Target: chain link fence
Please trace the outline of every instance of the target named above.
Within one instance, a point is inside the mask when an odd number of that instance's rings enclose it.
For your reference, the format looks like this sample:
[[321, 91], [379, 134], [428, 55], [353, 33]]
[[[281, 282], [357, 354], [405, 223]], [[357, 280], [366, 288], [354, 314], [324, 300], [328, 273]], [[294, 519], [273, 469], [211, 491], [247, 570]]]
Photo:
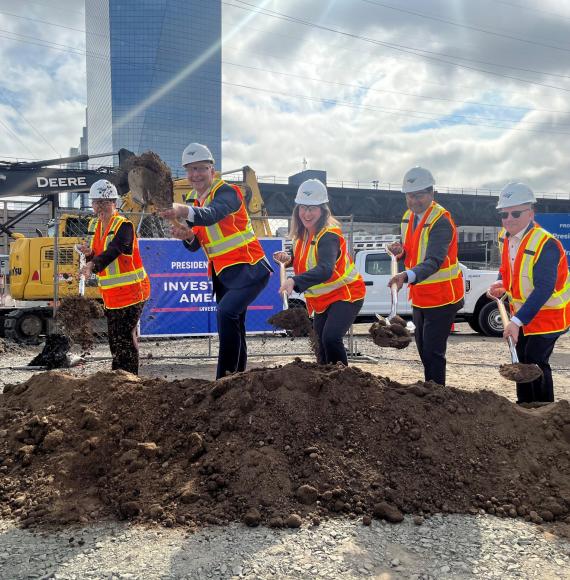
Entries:
[[[141, 340], [141, 359], [150, 358], [186, 359], [198, 364], [200, 360], [217, 358], [216, 306], [207, 272], [207, 259], [201, 250], [194, 253], [188, 251], [180, 241], [170, 238], [170, 224], [155, 214], [123, 213], [135, 226], [139, 240], [139, 246], [145, 267], [151, 281], [151, 296], [144, 309], [140, 324]], [[78, 244], [89, 243], [89, 223], [93, 216], [91, 212], [75, 210], [59, 210], [53, 225], [54, 247], [42, 258], [53, 263], [54, 324], [51, 331], [64, 332], [56, 307], [67, 297], [79, 295], [79, 283], [80, 255], [76, 248]], [[282, 308], [282, 298], [278, 295], [279, 273], [276, 267], [267, 287], [248, 310], [247, 320], [248, 340], [248, 353], [250, 357], [313, 356], [308, 339], [291, 339], [285, 332], [272, 328], [266, 320]], [[106, 319], [100, 318], [90, 322], [95, 345], [92, 351], [95, 359], [110, 358], [107, 342]], [[273, 266], [272, 252], [290, 246], [283, 237], [274, 237], [261, 240], [269, 262]], [[352, 216], [338, 216], [351, 253], [353, 248], [354, 227]], [[101, 301], [95, 275], [85, 282], [85, 297]], [[268, 220], [271, 232], [286, 233], [288, 226], [287, 219], [258, 218]], [[346, 338], [346, 345], [349, 356], [357, 356], [352, 328]], [[81, 351], [80, 345], [75, 343], [74, 351]], [[298, 300], [296, 306], [304, 307]]]

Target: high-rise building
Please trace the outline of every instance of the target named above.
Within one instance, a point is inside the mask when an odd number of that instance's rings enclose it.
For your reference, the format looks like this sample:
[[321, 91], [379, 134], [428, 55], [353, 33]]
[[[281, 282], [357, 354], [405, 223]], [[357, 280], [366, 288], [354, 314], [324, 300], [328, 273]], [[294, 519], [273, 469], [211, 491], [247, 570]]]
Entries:
[[86, 11], [88, 151], [90, 155], [127, 149], [139, 154], [148, 150], [158, 153], [177, 176], [183, 173], [180, 163], [181, 153], [188, 143], [195, 141], [207, 144], [221, 167], [221, 0], [90, 0], [85, 3]]

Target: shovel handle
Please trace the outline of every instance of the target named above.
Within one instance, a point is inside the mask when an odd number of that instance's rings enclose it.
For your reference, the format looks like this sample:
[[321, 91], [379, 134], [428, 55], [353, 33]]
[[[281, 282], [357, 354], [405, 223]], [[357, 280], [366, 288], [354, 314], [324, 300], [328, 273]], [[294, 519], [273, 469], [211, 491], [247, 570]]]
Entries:
[[[398, 300], [398, 288], [396, 283], [392, 283], [390, 288], [391, 292], [391, 310], [388, 319], [393, 318], [397, 314]], [[396, 257], [393, 253], [388, 250], [388, 254], [390, 255], [391, 262], [390, 267], [391, 273], [391, 277], [397, 276], [398, 272], [398, 262]]]
[[[504, 302], [502, 298], [500, 299], [493, 297], [497, 303], [497, 304], [504, 328], [508, 325], [510, 321]], [[511, 356], [512, 364], [519, 363], [518, 355], [517, 354], [515, 345], [511, 336], [508, 336], [507, 339]]]
[[[78, 292], [80, 296], [84, 296], [85, 292], [85, 276], [82, 274], [80, 274], [79, 279], [78, 288]], [[80, 273], [86, 263], [85, 255], [76, 248], [76, 250], [79, 254], [79, 265]]]
[[[282, 287], [286, 281], [286, 274], [285, 265], [283, 262], [279, 262], [280, 284]], [[285, 291], [282, 293], [283, 303], [283, 309], [286, 310], [288, 309], [288, 299], [287, 294]]]

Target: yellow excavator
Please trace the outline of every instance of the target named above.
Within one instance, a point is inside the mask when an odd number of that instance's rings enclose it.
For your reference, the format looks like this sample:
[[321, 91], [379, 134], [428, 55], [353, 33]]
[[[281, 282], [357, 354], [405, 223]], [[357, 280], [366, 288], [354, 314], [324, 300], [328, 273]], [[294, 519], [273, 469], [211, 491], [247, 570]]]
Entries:
[[[49, 228], [47, 237], [29, 238], [14, 231], [7, 231], [14, 241], [10, 244], [9, 281], [11, 297], [17, 301], [36, 301], [36, 304], [0, 307], [0, 334], [21, 343], [38, 343], [42, 335], [49, 333], [52, 319], [56, 270], [59, 281], [57, 298], [78, 294], [78, 281], [76, 277], [79, 267], [79, 255], [75, 250], [75, 245], [86, 239], [90, 216], [70, 213], [52, 221], [58, 229]], [[255, 233], [259, 237], [272, 237], [268, 218], [254, 170], [247, 165], [237, 170], [222, 173], [224, 175], [242, 173], [242, 180], [232, 181], [242, 188]], [[164, 237], [163, 221], [154, 214], [152, 206], [147, 205], [128, 190], [119, 201], [120, 211], [130, 216], [140, 237]], [[62, 187], [56, 180], [66, 179], [77, 187], [77, 182], [86, 187], [96, 180], [106, 176], [102, 173], [93, 171], [93, 175], [81, 181], [80, 175], [84, 176], [86, 172], [81, 170], [66, 170], [66, 177], [43, 177], [45, 169], [39, 161], [34, 167], [25, 169], [29, 184], [35, 175], [37, 182], [43, 183], [47, 179], [53, 179], [53, 187]], [[173, 180], [174, 190], [174, 201], [182, 203], [185, 195], [191, 189], [187, 179]], [[99, 292], [93, 281], [86, 283], [85, 297], [100, 299]], [[56, 269], [55, 264], [56, 244], [59, 258]], [[114, 180], [112, 173], [108, 178]]]

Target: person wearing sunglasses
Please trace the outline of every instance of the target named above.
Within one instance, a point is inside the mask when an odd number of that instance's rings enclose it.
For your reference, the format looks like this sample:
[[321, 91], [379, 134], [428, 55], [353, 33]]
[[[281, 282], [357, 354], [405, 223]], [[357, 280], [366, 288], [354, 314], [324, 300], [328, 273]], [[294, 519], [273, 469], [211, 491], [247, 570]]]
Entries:
[[186, 220], [186, 224], [173, 224], [172, 229], [173, 237], [183, 240], [184, 245], [191, 251], [203, 249], [208, 259], [208, 269], [217, 303], [217, 322], [219, 338], [219, 348], [216, 378], [245, 370], [247, 361], [246, 329], [245, 324], [247, 308], [258, 296], [268, 283], [272, 268], [266, 259], [264, 251], [253, 230], [242, 191], [238, 186], [229, 184], [216, 176], [213, 157], [208, 147], [198, 143], [192, 143], [183, 150], [182, 163], [192, 188], [186, 197], [186, 204], [174, 203], [172, 209], [160, 212], [161, 217]]
[[407, 281], [415, 328], [415, 340], [424, 369], [425, 380], [445, 385], [446, 379], [446, 352], [447, 342], [456, 313], [464, 306], [464, 282], [458, 259], [457, 229], [449, 212], [434, 200], [434, 189], [435, 181], [430, 171], [421, 167], [414, 167], [405, 174], [402, 188], [408, 208], [402, 219], [401, 230], [402, 242], [389, 245], [387, 249], [399, 259], [404, 259], [406, 270], [390, 279], [388, 286], [396, 284], [399, 291]]
[[498, 279], [488, 291], [497, 298], [507, 294], [513, 316], [504, 331], [505, 340], [510, 336], [515, 343], [520, 363], [537, 364], [542, 370], [544, 375], [530, 383], [517, 383], [517, 403], [554, 402], [554, 387], [549, 360], [557, 340], [570, 326], [570, 284], [567, 258], [562, 244], [551, 234], [534, 222], [534, 206], [536, 199], [532, 189], [525, 184], [512, 182], [506, 185], [500, 193], [497, 208], [502, 225], [499, 235], [499, 246], [501, 261]]

